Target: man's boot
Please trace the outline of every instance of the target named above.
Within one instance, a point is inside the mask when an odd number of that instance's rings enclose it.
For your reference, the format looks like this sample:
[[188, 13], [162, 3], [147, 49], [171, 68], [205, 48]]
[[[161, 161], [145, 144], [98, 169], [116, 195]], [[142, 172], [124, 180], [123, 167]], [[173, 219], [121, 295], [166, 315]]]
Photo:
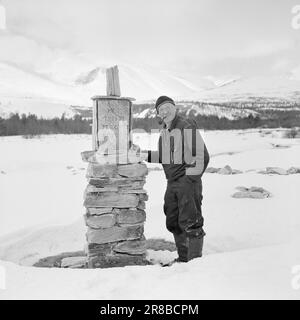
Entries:
[[203, 243], [203, 236], [197, 236], [199, 237], [194, 236], [191, 236], [187, 237], [188, 256], [188, 261], [189, 261], [195, 258], [202, 257]]
[[175, 241], [176, 246], [177, 248], [178, 258], [176, 262], [188, 262], [188, 243], [186, 235], [183, 231], [182, 233], [179, 234], [173, 233]]
[[187, 262], [193, 259], [198, 257], [202, 257], [203, 241], [204, 236], [197, 237], [193, 236], [188, 236], [188, 238], [184, 232], [179, 235], [174, 233], [174, 237], [177, 249], [178, 254], [178, 258], [174, 259], [174, 260], [167, 263], [161, 263], [161, 266], [166, 267], [172, 266], [174, 263]]
[[189, 235], [189, 236], [184, 232], [183, 231], [180, 235], [174, 233], [175, 244], [176, 244], [178, 255], [178, 261], [181, 262], [187, 262], [193, 259], [198, 257], [202, 257], [203, 244], [203, 240], [204, 236], [203, 235], [199, 236], [194, 236]]

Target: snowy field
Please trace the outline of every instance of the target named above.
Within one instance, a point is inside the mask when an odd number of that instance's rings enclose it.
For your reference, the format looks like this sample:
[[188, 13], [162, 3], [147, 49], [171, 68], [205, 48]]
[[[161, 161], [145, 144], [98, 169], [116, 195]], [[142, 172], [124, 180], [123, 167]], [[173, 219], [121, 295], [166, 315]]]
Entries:
[[[85, 239], [83, 193], [87, 183], [85, 176], [86, 164], [81, 161], [80, 152], [91, 149], [91, 135], [53, 135], [30, 139], [19, 137], [0, 137], [0, 271], [5, 275], [6, 289], [2, 291], [0, 273], [0, 299], [176, 299], [204, 299], [289, 298], [300, 299], [295, 271], [300, 263], [300, 215], [299, 204], [300, 174], [286, 175], [264, 175], [257, 172], [268, 167], [300, 167], [300, 139], [283, 139], [283, 130], [210, 131], [202, 132], [211, 156], [210, 167], [223, 167], [227, 165], [244, 172], [236, 175], [205, 173], [203, 180], [204, 191], [203, 210], [206, 234], [203, 257], [184, 264], [176, 264], [168, 268], [157, 266], [134, 266], [122, 268], [85, 270], [36, 268], [31, 266], [41, 258], [65, 252], [83, 250]], [[145, 226], [145, 238], [163, 238], [173, 242], [172, 235], [165, 229], [165, 219], [162, 208], [166, 182], [163, 171], [150, 169], [145, 187], [149, 196], [146, 206], [147, 220]], [[236, 199], [231, 196], [238, 186], [261, 186], [272, 194], [272, 198], [260, 199]], [[177, 256], [174, 252], [148, 250], [148, 257], [159, 261], [167, 261]], [[135, 135], [135, 142], [147, 149], [147, 136]], [[152, 168], [160, 165], [150, 164]]]

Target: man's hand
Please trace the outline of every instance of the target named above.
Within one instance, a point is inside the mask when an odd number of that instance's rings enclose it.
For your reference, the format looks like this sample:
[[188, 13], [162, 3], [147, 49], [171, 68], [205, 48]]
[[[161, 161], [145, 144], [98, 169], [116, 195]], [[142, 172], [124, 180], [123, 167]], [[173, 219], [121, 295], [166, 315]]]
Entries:
[[138, 145], [134, 144], [132, 144], [131, 148], [129, 150], [129, 160], [130, 158], [131, 157], [140, 158], [140, 161], [147, 161], [148, 157], [148, 151], [146, 150], [142, 150]]

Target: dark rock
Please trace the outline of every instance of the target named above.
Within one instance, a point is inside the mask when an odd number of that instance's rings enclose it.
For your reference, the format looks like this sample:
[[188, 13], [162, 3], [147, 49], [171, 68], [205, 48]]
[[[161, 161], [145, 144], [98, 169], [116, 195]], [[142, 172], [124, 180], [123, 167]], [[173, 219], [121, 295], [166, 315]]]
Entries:
[[111, 254], [113, 255], [101, 256], [96, 256], [89, 259], [89, 265], [88, 263], [89, 268], [102, 268], [121, 267], [139, 265], [151, 265], [151, 263], [150, 262], [146, 260], [145, 256], [136, 256], [124, 254]]
[[145, 241], [143, 240], [133, 240], [129, 241], [121, 242], [115, 246], [113, 250], [118, 253], [124, 253], [130, 255], [144, 255], [146, 252]]
[[92, 243], [87, 245], [87, 252], [89, 256], [95, 256], [95, 255], [99, 256], [103, 255], [112, 254], [114, 246], [118, 244], [120, 242], [110, 242], [112, 243], [108, 243], [100, 244]]
[[76, 257], [80, 256], [81, 257], [85, 255], [85, 252], [83, 251], [79, 251], [75, 252], [68, 252], [62, 253], [58, 255], [53, 256], [49, 256], [41, 259], [32, 266], [36, 267], [40, 267], [51, 268], [55, 267], [57, 268], [61, 267], [61, 260], [68, 257]]
[[268, 197], [263, 194], [259, 192], [253, 192], [247, 191], [249, 192], [237, 192], [232, 195], [233, 198], [245, 198], [262, 199]]
[[96, 162], [95, 151], [83, 151], [85, 152], [81, 152], [81, 156], [83, 161], [86, 162]]
[[287, 172], [289, 174], [296, 174], [300, 173], [300, 168], [298, 167], [292, 167], [288, 169]]
[[86, 268], [87, 262], [87, 257], [85, 256], [76, 256], [74, 257], [67, 257], [62, 259], [61, 262], [61, 268]]
[[139, 200], [137, 207], [138, 209], [145, 210], [146, 207], [145, 202], [146, 201]]
[[224, 166], [226, 167], [221, 168], [218, 172], [220, 174], [227, 175], [231, 175], [232, 173], [232, 168], [228, 165]]

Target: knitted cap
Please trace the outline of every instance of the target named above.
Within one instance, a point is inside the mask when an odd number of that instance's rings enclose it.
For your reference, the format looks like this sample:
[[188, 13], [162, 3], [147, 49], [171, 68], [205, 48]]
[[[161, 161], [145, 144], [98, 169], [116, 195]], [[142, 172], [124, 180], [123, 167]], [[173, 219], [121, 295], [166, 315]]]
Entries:
[[175, 107], [175, 102], [169, 97], [165, 96], [161, 96], [156, 100], [155, 107], [158, 112], [158, 107], [164, 103], [168, 102], [174, 105]]

